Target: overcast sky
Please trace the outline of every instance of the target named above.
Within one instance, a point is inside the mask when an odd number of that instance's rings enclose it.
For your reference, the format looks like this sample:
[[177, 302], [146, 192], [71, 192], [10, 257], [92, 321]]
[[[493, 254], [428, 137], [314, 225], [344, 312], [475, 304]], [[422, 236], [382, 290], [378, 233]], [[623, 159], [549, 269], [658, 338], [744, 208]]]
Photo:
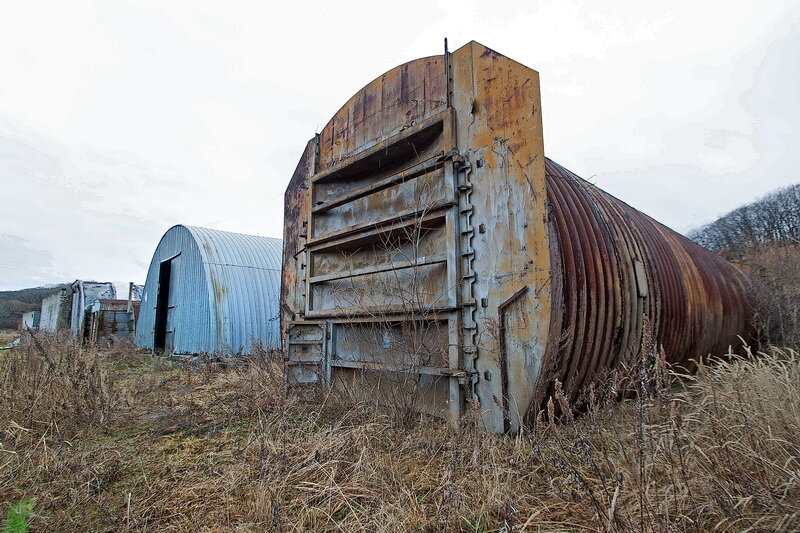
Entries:
[[577, 2], [561, 1], [502, 2], [330, 2], [78, 1], [63, 2], [3, 2], [0, 15], [0, 290], [84, 279], [143, 282], [151, 255], [164, 231], [179, 223], [274, 237], [282, 235], [282, 194], [305, 144], [352, 94], [390, 68], [415, 58], [441, 53], [445, 35], [454, 49], [473, 39], [541, 72], [546, 155], [682, 233], [775, 188], [800, 181], [800, 1]]

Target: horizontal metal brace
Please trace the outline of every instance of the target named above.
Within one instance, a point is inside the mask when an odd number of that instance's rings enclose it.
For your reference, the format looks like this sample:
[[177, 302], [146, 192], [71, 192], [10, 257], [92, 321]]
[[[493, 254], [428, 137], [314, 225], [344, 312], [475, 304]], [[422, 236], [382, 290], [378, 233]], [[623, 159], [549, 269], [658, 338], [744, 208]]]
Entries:
[[319, 361], [310, 361], [288, 360], [284, 360], [284, 364], [288, 366], [321, 366], [323, 362]]
[[312, 176], [310, 181], [314, 183], [331, 178], [336, 174], [346, 169], [355, 163], [387, 149], [420, 132], [441, 124], [452, 116], [453, 110], [448, 108], [444, 111], [440, 112], [426, 120], [412, 126], [383, 141], [377, 143], [354, 155], [343, 160], [329, 168]]
[[418, 177], [436, 169], [441, 168], [442, 164], [438, 157], [432, 157], [416, 165], [382, 179], [376, 182], [347, 194], [330, 199], [312, 208], [312, 213], [315, 214], [321, 213], [364, 197], [392, 186]]
[[302, 339], [288, 339], [287, 342], [288, 345], [322, 345], [323, 339], [318, 339], [314, 340], [312, 339], [308, 340]]
[[455, 149], [454, 149], [441, 156], [440, 160], [444, 161], [445, 160], [452, 160], [454, 163], [459, 164], [463, 163], [465, 160], [463, 156]]
[[450, 201], [443, 201], [423, 208], [415, 207], [411, 209], [397, 213], [392, 217], [381, 220], [367, 222], [317, 237], [307, 243], [307, 248], [312, 251], [317, 251], [320, 244], [336, 239], [387, 227], [391, 228], [392, 225], [397, 224], [409, 223], [406, 225], [413, 225], [419, 223], [423, 215], [431, 215], [437, 211], [442, 211], [453, 206], [455, 204]]
[[332, 359], [329, 364], [334, 367], [367, 370], [374, 371], [397, 372], [445, 376], [449, 376], [451, 369], [444, 367], [416, 366], [414, 365], [401, 365], [359, 361], [354, 361], [338, 359]]
[[[412, 312], [401, 314], [392, 315], [388, 322], [394, 322], [398, 323], [409, 322], [432, 322], [452, 320], [454, 317], [455, 310], [450, 310], [443, 313], [425, 311], [424, 313]], [[346, 316], [329, 319], [331, 323], [339, 325], [341, 324], [350, 325], [357, 323], [362, 324], [379, 324], [384, 327], [387, 322], [386, 316], [378, 315], [366, 315], [358, 317], [352, 316]]]
[[435, 316], [442, 313], [458, 310], [457, 306], [447, 305], [448, 301], [442, 303], [446, 305], [437, 306], [433, 304], [423, 305], [405, 305], [401, 304], [384, 306], [370, 306], [358, 307], [338, 308], [319, 311], [311, 310], [305, 315], [312, 318], [345, 318], [350, 319], [360, 317], [381, 317], [382, 321], [390, 320], [390, 315], [410, 315]]
[[420, 257], [415, 260], [403, 261], [371, 267], [365, 267], [348, 271], [311, 277], [309, 280], [310, 284], [336, 280], [362, 276], [390, 271], [400, 270], [417, 267], [445, 263], [447, 259], [445, 254], [438, 254], [434, 256]]
[[380, 236], [395, 231], [404, 231], [410, 228], [420, 227], [427, 224], [434, 225], [445, 222], [446, 212], [439, 210], [419, 217], [405, 217], [398, 220], [392, 219], [376, 223], [370, 228], [358, 231], [347, 231], [332, 237], [326, 237], [319, 242], [314, 244], [309, 247], [309, 252], [317, 252], [326, 250], [350, 243], [354, 240], [358, 240], [367, 239]]

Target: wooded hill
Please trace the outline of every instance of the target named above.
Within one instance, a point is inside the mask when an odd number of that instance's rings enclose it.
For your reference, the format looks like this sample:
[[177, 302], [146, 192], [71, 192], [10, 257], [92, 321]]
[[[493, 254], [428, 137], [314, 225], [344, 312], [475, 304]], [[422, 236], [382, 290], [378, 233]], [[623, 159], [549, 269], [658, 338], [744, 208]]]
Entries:
[[800, 346], [800, 184], [795, 184], [775, 191], [758, 200], [738, 208], [716, 220], [691, 232], [689, 237], [703, 246], [739, 263], [750, 275], [750, 299], [753, 310], [754, 341], [762, 346], [775, 345], [795, 347]]
[[45, 287], [40, 287], [23, 289], [15, 291], [0, 291], [0, 329], [16, 329], [18, 325], [18, 321], [23, 313], [40, 309], [42, 300], [46, 297], [58, 291], [62, 288], [68, 286], [67, 284]]
[[727, 250], [729, 257], [738, 258], [744, 250], [758, 244], [800, 244], [800, 184], [795, 184], [775, 191], [749, 204], [739, 207], [716, 220], [689, 233], [689, 238], [712, 251], [720, 251]]

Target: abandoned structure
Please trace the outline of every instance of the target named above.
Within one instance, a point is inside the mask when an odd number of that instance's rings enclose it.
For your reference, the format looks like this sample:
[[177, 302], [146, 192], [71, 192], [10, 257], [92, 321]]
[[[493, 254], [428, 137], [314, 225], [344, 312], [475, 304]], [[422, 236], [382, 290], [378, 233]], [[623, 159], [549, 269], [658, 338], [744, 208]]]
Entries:
[[267, 238], [181, 225], [177, 225], [167, 231], [156, 248], [148, 271], [136, 333], [136, 345], [156, 351], [177, 354], [222, 353], [230, 355], [250, 354], [256, 345], [271, 349], [280, 347], [278, 307], [279, 303], [281, 256], [282, 244], [280, 239]]
[[[70, 322], [70, 329], [73, 337], [82, 339], [86, 341], [90, 340], [90, 330], [87, 326], [87, 320], [93, 315], [99, 301], [126, 301], [127, 317], [123, 320], [127, 325], [127, 332], [119, 331], [122, 336], [130, 337], [135, 325], [135, 319], [132, 306], [127, 302], [140, 301], [143, 287], [132, 283], [127, 285], [104, 282], [89, 282], [77, 280], [71, 284], [72, 296], [72, 306]], [[94, 327], [99, 327], [96, 320]], [[100, 331], [101, 334], [112, 333]]]
[[46, 332], [55, 332], [70, 327], [70, 317], [72, 306], [72, 292], [64, 288], [43, 299], [41, 307], [40, 318], [40, 330]]
[[35, 330], [39, 327], [41, 312], [36, 310], [28, 312], [22, 314], [20, 321], [19, 329], [24, 330], [29, 330], [27, 329]]
[[[40, 327], [41, 331], [54, 332], [68, 329], [72, 337], [86, 341], [102, 337], [110, 337], [131, 338], [135, 327], [134, 302], [138, 302], [141, 298], [143, 287], [132, 283], [125, 284], [76, 280], [67, 288], [63, 288], [57, 292], [43, 299], [41, 310]], [[118, 316], [114, 326], [104, 321], [98, 321], [95, 315], [101, 307], [101, 301], [125, 303], [125, 317]], [[107, 323], [110, 329], [104, 329]]]
[[[139, 314], [141, 295], [144, 286], [129, 283], [128, 299], [97, 299], [85, 314], [84, 337], [89, 344], [111, 345], [118, 340], [125, 340], [134, 343], [135, 325]], [[118, 292], [118, 296], [123, 295]]]
[[724, 353], [749, 326], [745, 277], [732, 265], [545, 158], [538, 73], [474, 41], [453, 52], [415, 60], [386, 72], [355, 94], [307, 145], [286, 191], [282, 288], [282, 322], [289, 384], [319, 381], [387, 399], [403, 398], [413, 408], [457, 421], [467, 412], [488, 431], [510, 431], [536, 416], [560, 382], [569, 401], [580, 402], [585, 389], [607, 371], [635, 361], [647, 327], [671, 363], [689, 365], [692, 358]]

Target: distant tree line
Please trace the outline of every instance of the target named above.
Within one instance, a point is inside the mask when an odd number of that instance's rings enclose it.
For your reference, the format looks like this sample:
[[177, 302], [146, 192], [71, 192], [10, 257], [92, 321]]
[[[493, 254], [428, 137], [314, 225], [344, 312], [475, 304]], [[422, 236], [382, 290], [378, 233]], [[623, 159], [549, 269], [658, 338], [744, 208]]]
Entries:
[[13, 291], [0, 291], [0, 329], [13, 329], [17, 328], [18, 322], [23, 313], [40, 309], [43, 298], [58, 291], [67, 285], [56, 285], [58, 286], [32, 288]]
[[800, 184], [795, 184], [775, 191], [756, 201], [738, 208], [716, 220], [689, 233], [689, 238], [709, 249], [717, 252], [727, 250], [731, 256], [739, 256], [745, 250], [759, 244], [800, 244]]
[[749, 292], [753, 314], [754, 342], [761, 347], [773, 345], [797, 348], [800, 344], [800, 184], [796, 184], [775, 191], [756, 201], [736, 209], [713, 222], [690, 232], [689, 237], [701, 245], [739, 263], [749, 274], [750, 281]]

